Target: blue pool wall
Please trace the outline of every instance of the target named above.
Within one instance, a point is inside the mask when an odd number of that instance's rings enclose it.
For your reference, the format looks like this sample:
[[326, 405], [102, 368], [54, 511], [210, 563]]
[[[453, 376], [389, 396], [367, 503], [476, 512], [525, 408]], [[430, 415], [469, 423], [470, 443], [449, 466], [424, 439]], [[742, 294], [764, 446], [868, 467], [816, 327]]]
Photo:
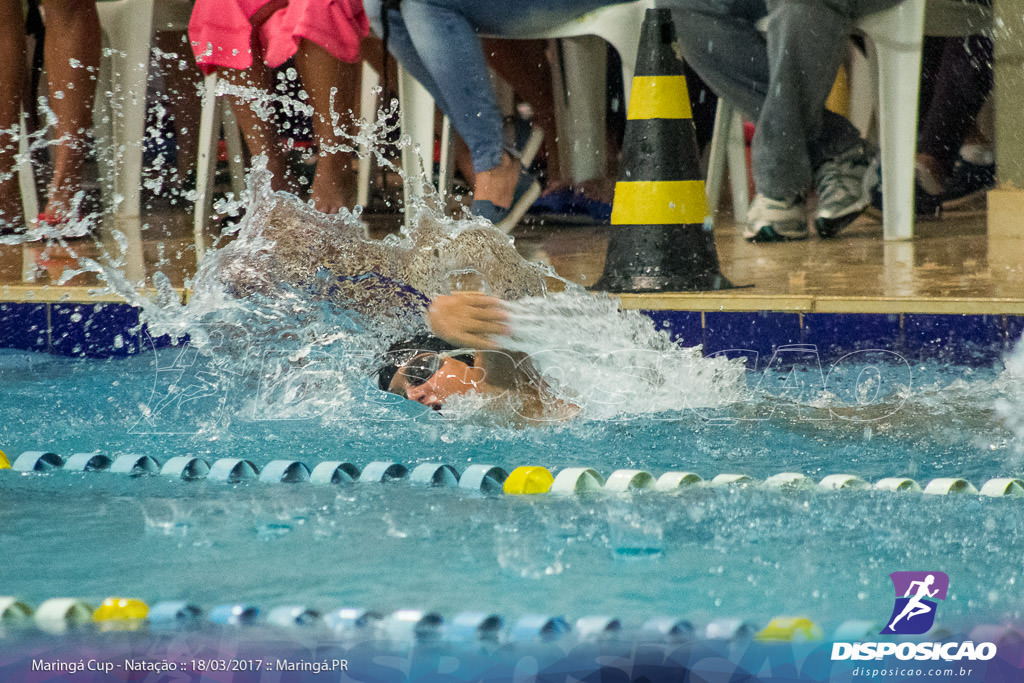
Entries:
[[[783, 348], [809, 344], [822, 361], [834, 360], [854, 351], [879, 349], [901, 355], [910, 361], [937, 359], [956, 364], [985, 365], [998, 361], [1015, 346], [1024, 331], [1024, 316], [1008, 315], [897, 313], [727, 312], [674, 311], [644, 311], [659, 328], [669, 331], [673, 339], [687, 346], [702, 344], [705, 354], [756, 355], [762, 364]], [[0, 348], [45, 352], [64, 356], [100, 358], [125, 357], [172, 344], [170, 337], [153, 338], [140, 320], [140, 309], [124, 303], [82, 303], [0, 302]]]

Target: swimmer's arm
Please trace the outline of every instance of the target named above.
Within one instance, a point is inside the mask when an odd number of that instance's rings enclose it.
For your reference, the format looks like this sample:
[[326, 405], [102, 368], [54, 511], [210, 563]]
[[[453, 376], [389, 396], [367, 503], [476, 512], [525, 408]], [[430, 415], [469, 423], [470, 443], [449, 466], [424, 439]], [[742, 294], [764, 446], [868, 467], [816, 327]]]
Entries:
[[485, 371], [484, 381], [495, 387], [507, 388], [520, 384], [531, 384], [535, 379], [535, 373], [523, 354], [504, 350], [493, 338], [508, 335], [507, 313], [500, 299], [476, 292], [461, 292], [434, 298], [427, 312], [428, 323], [436, 335], [457, 347], [477, 350], [476, 365]]

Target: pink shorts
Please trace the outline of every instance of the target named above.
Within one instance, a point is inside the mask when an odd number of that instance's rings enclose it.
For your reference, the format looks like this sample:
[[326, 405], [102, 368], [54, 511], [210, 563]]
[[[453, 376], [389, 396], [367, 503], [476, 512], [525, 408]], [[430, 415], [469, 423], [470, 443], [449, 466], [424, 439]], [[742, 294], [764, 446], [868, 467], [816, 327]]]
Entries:
[[[275, 68], [296, 53], [300, 39], [305, 38], [319, 45], [341, 61], [358, 62], [360, 40], [369, 33], [369, 24], [360, 0], [288, 0], [287, 5], [270, 16], [258, 29], [258, 39], [263, 49], [264, 63]], [[220, 67], [246, 69], [252, 65], [251, 40], [254, 28], [250, 20], [269, 0], [196, 0], [189, 24], [189, 37], [198, 65], [206, 74]]]

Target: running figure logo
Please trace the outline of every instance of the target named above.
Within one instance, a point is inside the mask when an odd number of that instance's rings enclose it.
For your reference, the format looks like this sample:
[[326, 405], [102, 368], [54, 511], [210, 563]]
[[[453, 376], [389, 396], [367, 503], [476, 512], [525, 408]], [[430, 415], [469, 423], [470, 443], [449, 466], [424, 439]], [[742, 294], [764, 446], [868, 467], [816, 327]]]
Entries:
[[945, 573], [938, 571], [903, 571], [890, 574], [896, 593], [894, 608], [887, 626], [879, 633], [884, 634], [902, 634], [906, 635], [923, 634], [930, 630], [934, 622], [938, 600], [946, 600], [950, 578]]

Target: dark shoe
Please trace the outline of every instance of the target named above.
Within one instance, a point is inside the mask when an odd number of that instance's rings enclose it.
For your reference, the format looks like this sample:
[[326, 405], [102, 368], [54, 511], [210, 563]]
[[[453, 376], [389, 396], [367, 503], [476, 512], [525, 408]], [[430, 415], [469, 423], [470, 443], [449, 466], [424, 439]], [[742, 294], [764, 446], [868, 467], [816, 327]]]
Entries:
[[836, 156], [823, 162], [814, 174], [817, 197], [817, 206], [814, 224], [820, 238], [832, 238], [857, 218], [871, 202], [873, 189], [879, 184], [878, 157], [864, 141], [859, 141], [856, 145]]
[[511, 206], [507, 208], [497, 206], [489, 200], [473, 200], [470, 211], [475, 215], [484, 218], [494, 224], [498, 229], [507, 234], [512, 230], [540, 194], [541, 190], [540, 184], [530, 172], [521, 167], [519, 177], [514, 192]]
[[[914, 204], [915, 218], [922, 220], [935, 220], [941, 218], [942, 206], [942, 197], [928, 192], [921, 187], [920, 183], [915, 181], [914, 196]], [[881, 214], [883, 207], [883, 199], [880, 185], [872, 190], [871, 206]]]
[[995, 186], [995, 164], [981, 165], [972, 163], [960, 158], [955, 164], [947, 182], [947, 189], [941, 198], [943, 202], [955, 205], [968, 201]]

